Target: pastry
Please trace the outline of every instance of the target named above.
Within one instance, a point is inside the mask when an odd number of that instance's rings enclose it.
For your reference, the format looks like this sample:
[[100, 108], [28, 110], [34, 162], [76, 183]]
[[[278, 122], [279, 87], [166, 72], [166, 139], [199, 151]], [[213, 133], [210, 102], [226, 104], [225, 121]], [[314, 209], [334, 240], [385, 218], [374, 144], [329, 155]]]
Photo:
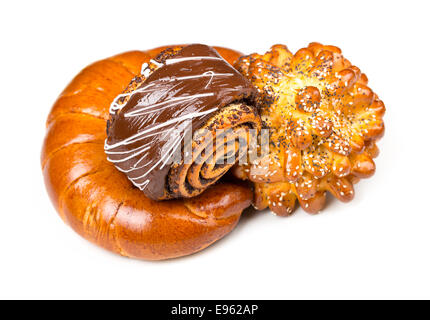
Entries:
[[229, 233], [237, 223], [243, 210], [252, 204], [259, 210], [267, 208], [279, 216], [291, 215], [298, 203], [308, 213], [317, 213], [324, 207], [327, 191], [343, 202], [353, 200], [355, 183], [374, 174], [375, 166], [374, 159], [379, 153], [376, 143], [384, 134], [384, 104], [369, 87], [366, 75], [344, 58], [339, 48], [312, 43], [293, 54], [283, 45], [276, 45], [263, 55], [255, 54], [243, 56], [235, 50], [198, 44], [165, 46], [145, 51], [130, 51], [92, 64], [80, 72], [59, 96], [47, 119], [47, 131], [41, 155], [42, 168], [48, 192], [61, 218], [83, 237], [109, 250], [125, 256], [153, 260], [160, 260], [188, 255], [203, 249]]
[[[153, 260], [172, 258], [190, 254], [201, 250], [227, 234], [236, 224], [243, 209], [251, 205], [252, 193], [248, 187], [238, 182], [216, 182], [228, 168], [217, 170], [199, 167], [187, 168], [180, 164], [165, 171], [161, 168], [151, 176], [155, 183], [150, 192], [125, 172], [137, 163], [127, 162], [128, 168], [117, 161], [123, 159], [126, 149], [116, 148], [130, 134], [139, 134], [138, 130], [152, 129], [148, 121], [137, 130], [134, 126], [121, 132], [121, 125], [132, 125], [120, 117], [125, 113], [137, 111], [140, 85], [145, 85], [146, 80], [163, 72], [169, 64], [165, 62], [181, 53], [183, 46], [174, 46], [170, 49], [162, 48], [145, 52], [137, 51], [127, 52], [92, 64], [81, 71], [62, 92], [49, 114], [47, 122], [47, 132], [43, 146], [41, 158], [42, 169], [48, 193], [61, 218], [83, 237], [107, 249], [125, 256]], [[214, 58], [197, 60], [206, 66], [209, 61], [215, 69], [229, 70], [228, 80], [210, 77], [194, 85], [202, 84], [201, 90], [209, 93], [212, 84], [216, 97], [211, 100], [192, 100], [206, 112], [192, 128], [194, 132], [201, 127], [214, 125], [214, 121], [230, 127], [258, 128], [260, 124], [257, 112], [245, 102], [254, 90], [244, 78], [219, 57], [215, 50], [206, 46], [183, 47], [187, 55], [203, 54]], [[189, 190], [187, 180], [188, 171], [195, 170], [208, 174], [206, 181], [199, 181]], [[240, 55], [235, 51], [219, 47], [220, 52], [228, 62], [232, 63]], [[223, 87], [228, 89], [230, 80], [239, 85], [230, 92], [221, 92], [217, 81], [222, 81]], [[168, 114], [154, 113], [160, 124], [167, 120]], [[159, 152], [164, 150], [158, 149], [164, 140], [154, 139], [152, 147]], [[175, 110], [185, 116], [192, 113], [185, 108]], [[141, 114], [133, 119], [143, 122], [150, 119]], [[184, 62], [192, 70], [198, 66]], [[117, 99], [121, 93], [127, 98]], [[162, 201], [156, 199], [179, 198]], [[175, 73], [172, 78], [181, 76]], [[171, 184], [166, 183], [171, 177]], [[191, 179], [197, 177], [190, 174]], [[195, 87], [196, 95], [199, 88]], [[153, 155], [154, 162], [157, 155]]]
[[296, 206], [296, 200], [303, 209], [310, 213], [317, 213], [323, 208], [327, 191], [342, 202], [349, 202], [354, 196], [353, 184], [364, 178], [372, 176], [375, 170], [374, 158], [379, 154], [375, 142], [384, 135], [384, 123], [382, 119], [385, 111], [385, 105], [367, 85], [368, 81], [366, 75], [344, 58], [339, 48], [312, 42], [307, 48], [300, 49], [293, 55], [285, 45], [275, 45], [265, 54], [253, 54], [241, 57], [236, 64], [236, 68], [257, 88], [256, 103], [260, 109], [260, 113], [263, 123], [263, 130], [269, 130], [269, 142], [265, 152], [261, 150], [259, 159], [248, 160], [245, 164], [236, 166], [233, 171], [237, 177], [248, 179], [254, 183], [254, 206], [260, 210], [269, 207], [276, 215], [285, 216], [291, 214]]
[[[249, 129], [259, 130], [261, 125], [257, 110], [243, 102], [253, 94], [254, 90], [247, 80], [242, 76], [213, 49], [204, 45], [194, 44], [183, 48], [179, 47], [165, 50], [148, 64], [143, 65], [141, 75], [132, 80], [128, 88], [113, 101], [110, 110], [111, 117], [108, 122], [105, 149], [108, 159], [122, 172], [126, 174], [130, 181], [150, 198], [156, 200], [175, 198], [189, 198], [198, 195], [227, 172], [242, 155], [246, 155]], [[219, 146], [213, 140], [221, 140], [217, 133], [226, 137]], [[186, 129], [189, 129], [188, 136], [194, 135], [194, 139], [187, 139]], [[230, 150], [224, 151], [225, 144], [230, 145]], [[224, 159], [228, 154], [233, 160]], [[176, 155], [179, 161], [171, 161]]]

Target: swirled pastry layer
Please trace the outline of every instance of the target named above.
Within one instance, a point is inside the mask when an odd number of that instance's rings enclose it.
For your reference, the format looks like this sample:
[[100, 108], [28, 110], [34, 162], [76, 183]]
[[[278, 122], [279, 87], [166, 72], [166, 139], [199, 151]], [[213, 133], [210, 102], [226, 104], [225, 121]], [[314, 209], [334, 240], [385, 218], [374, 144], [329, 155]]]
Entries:
[[[241, 146], [247, 145], [248, 129], [260, 127], [260, 119], [255, 109], [243, 102], [254, 93], [254, 89], [246, 79], [220, 56], [214, 49], [205, 45], [195, 44], [184, 47], [171, 48], [164, 51], [148, 64], [143, 64], [141, 75], [135, 78], [126, 90], [113, 101], [110, 109], [111, 117], [108, 122], [105, 149], [108, 159], [121, 171], [125, 173], [130, 181], [150, 198], [155, 200], [196, 196], [220, 178], [235, 162], [217, 166], [220, 158], [226, 159], [242, 153]], [[226, 139], [231, 141], [230, 149], [218, 146], [214, 143], [217, 131], [228, 129]], [[196, 136], [196, 131], [204, 129], [211, 133], [212, 140]], [[214, 154], [203, 151], [206, 144], [212, 144]]]

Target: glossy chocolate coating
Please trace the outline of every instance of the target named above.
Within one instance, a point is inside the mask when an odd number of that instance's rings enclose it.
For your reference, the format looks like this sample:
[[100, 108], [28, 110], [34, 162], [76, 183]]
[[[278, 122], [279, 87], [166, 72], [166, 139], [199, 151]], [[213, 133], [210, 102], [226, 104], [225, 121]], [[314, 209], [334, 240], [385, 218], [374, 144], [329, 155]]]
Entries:
[[230, 103], [250, 97], [254, 90], [247, 80], [229, 64], [211, 47], [199, 44], [195, 44], [185, 47], [173, 56], [167, 57], [161, 53], [156, 61], [159, 65], [137, 89], [133, 91], [127, 103], [112, 116], [108, 124], [108, 136], [105, 149], [109, 160], [151, 199], [161, 199], [166, 192], [166, 178], [172, 165], [169, 161], [175, 148], [183, 148], [183, 134], [186, 129], [195, 130], [202, 127], [211, 116]]

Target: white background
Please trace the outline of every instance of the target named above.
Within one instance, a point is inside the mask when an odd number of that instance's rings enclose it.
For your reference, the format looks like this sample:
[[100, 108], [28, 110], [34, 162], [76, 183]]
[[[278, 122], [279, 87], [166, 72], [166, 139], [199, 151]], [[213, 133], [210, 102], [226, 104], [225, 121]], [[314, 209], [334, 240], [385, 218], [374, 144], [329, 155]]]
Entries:
[[[430, 102], [429, 33], [430, 29], [428, 1], [255, 1], [142, 1], [74, 1], [69, 2], [53, 1], [2, 1], [0, 5], [0, 90], [1, 94], [0, 133], [0, 184], [1, 188], [0, 251], [0, 298], [257, 298], [430, 298], [430, 217], [428, 183], [429, 130]], [[285, 43], [294, 51], [314, 41], [341, 46], [345, 55], [368, 75], [371, 86], [386, 104], [386, 135], [380, 143], [381, 155], [376, 159], [377, 169], [374, 178], [358, 183], [355, 200], [347, 204], [331, 201], [321, 215], [311, 216], [299, 209], [291, 218], [278, 218], [266, 212], [244, 216], [239, 225], [229, 236], [199, 254], [166, 262], [143, 262], [120, 257], [105, 251], [83, 240], [60, 220], [45, 193], [39, 162], [40, 151], [45, 129], [45, 120], [56, 97], [74, 75], [90, 62], [124, 51], [176, 43], [199, 42], [236, 48], [244, 53], [263, 52], [275, 43]]]

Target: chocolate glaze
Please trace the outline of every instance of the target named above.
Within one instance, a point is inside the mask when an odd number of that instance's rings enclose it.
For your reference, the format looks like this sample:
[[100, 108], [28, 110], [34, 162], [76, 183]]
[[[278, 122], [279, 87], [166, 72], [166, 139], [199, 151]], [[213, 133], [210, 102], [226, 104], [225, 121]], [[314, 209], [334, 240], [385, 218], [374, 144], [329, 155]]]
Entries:
[[185, 47], [174, 55], [169, 57], [161, 53], [155, 62], [158, 66], [136, 90], [132, 92], [127, 103], [113, 114], [108, 124], [105, 149], [109, 160], [150, 198], [155, 199], [163, 198], [166, 191], [166, 179], [172, 164], [168, 164], [172, 149], [183, 146], [183, 131], [187, 129], [195, 130], [202, 127], [211, 116], [223, 107], [233, 102], [250, 97], [254, 90], [248, 81], [219, 55], [214, 49], [208, 46], [199, 44], [194, 44]]

